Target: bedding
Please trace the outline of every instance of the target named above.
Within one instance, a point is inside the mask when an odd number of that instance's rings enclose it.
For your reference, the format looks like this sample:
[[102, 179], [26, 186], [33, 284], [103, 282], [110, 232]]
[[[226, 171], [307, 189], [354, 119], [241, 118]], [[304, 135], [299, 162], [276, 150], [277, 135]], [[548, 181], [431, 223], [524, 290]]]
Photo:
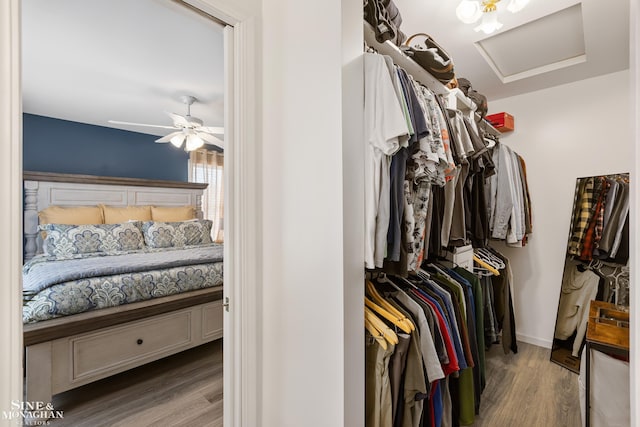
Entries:
[[188, 220], [196, 218], [195, 212], [192, 206], [180, 206], [176, 207], [156, 206], [151, 206], [151, 219], [154, 221], [163, 221], [165, 222], [182, 221]]
[[112, 224], [77, 225], [55, 224], [41, 224], [38, 229], [47, 233], [42, 246], [45, 254], [62, 258], [77, 254], [101, 252], [113, 253], [122, 251], [142, 249], [145, 243], [141, 229], [142, 223], [138, 221]]
[[151, 214], [151, 206], [146, 205], [140, 206], [123, 206], [125, 207], [118, 206], [100, 205], [104, 218], [104, 223], [109, 224], [121, 223], [133, 220], [143, 221], [149, 221], [152, 219]]
[[54, 223], [59, 224], [73, 224], [77, 225], [92, 224], [99, 224], [104, 222], [103, 212], [100, 206], [54, 206], [50, 206], [42, 210], [38, 213], [39, 221], [42, 224]]
[[144, 237], [145, 244], [151, 248], [178, 247], [182, 247], [190, 245], [195, 245], [212, 243], [211, 234], [212, 224], [212, 220], [202, 220], [194, 219], [194, 220], [170, 222], [164, 222], [150, 221], [142, 224], [142, 230]]
[[23, 266], [23, 323], [31, 323], [92, 310], [121, 305], [223, 284], [223, 244], [210, 243], [201, 245], [176, 248], [151, 248], [145, 245], [142, 249], [123, 251], [117, 253], [101, 252], [67, 254], [64, 258], [53, 255], [37, 255]]

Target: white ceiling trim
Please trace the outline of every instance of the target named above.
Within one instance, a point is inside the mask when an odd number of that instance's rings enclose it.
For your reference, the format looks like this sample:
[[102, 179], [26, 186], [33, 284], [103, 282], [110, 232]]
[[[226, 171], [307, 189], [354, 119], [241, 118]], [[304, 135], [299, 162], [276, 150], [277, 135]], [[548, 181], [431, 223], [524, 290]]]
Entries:
[[584, 36], [584, 30], [581, 3], [569, 7], [525, 23], [521, 25], [474, 43], [479, 52], [503, 83], [508, 83], [584, 63], [587, 59]]
[[508, 83], [513, 82], [549, 72], [565, 68], [582, 63], [586, 62], [587, 58], [586, 54], [580, 55], [576, 57], [563, 60], [537, 67], [521, 72], [504, 76], [495, 63], [492, 57], [487, 53], [482, 45], [476, 44], [477, 49], [491, 68], [501, 81], [503, 83]]

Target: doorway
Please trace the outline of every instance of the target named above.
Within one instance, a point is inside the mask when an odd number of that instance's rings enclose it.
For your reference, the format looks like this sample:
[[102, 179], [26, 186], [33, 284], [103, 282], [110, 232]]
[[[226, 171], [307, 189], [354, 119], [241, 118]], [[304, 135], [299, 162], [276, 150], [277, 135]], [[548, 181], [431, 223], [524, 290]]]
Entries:
[[[241, 418], [250, 424], [257, 416], [257, 390], [244, 392], [240, 401], [239, 392], [241, 383], [257, 384], [256, 347], [257, 340], [254, 314], [257, 303], [257, 293], [244, 299], [247, 290], [254, 290], [258, 283], [257, 257], [254, 252], [260, 247], [255, 218], [246, 212], [260, 212], [256, 195], [259, 189], [256, 168], [259, 151], [255, 149], [256, 115], [253, 107], [240, 94], [254, 87], [256, 79], [255, 68], [256, 58], [253, 40], [256, 29], [251, 14], [241, 14], [215, 1], [199, 1], [198, 9], [212, 16], [221, 16], [229, 25], [226, 30], [229, 63], [227, 83], [233, 92], [225, 106], [228, 110], [225, 139], [233, 141], [226, 153], [227, 163], [225, 218], [229, 219], [225, 226], [226, 241], [225, 252], [225, 299], [229, 305], [229, 310], [225, 312], [225, 357], [230, 363], [225, 360], [225, 426], [239, 425]], [[16, 225], [22, 223], [22, 158], [21, 135], [22, 123], [20, 61], [20, 45], [21, 31], [20, 0], [11, 0], [2, 4], [2, 44], [0, 51], [6, 71], [2, 73], [1, 83], [5, 94], [1, 111], [3, 160], [6, 176], [1, 189], [5, 202], [1, 216], [10, 230], [1, 263], [6, 285], [2, 289], [2, 317], [0, 337], [6, 346], [0, 361], [6, 370], [0, 395], [0, 402], [20, 401], [22, 396], [22, 355], [20, 293], [22, 254], [22, 227]], [[243, 349], [243, 358], [238, 356]]]

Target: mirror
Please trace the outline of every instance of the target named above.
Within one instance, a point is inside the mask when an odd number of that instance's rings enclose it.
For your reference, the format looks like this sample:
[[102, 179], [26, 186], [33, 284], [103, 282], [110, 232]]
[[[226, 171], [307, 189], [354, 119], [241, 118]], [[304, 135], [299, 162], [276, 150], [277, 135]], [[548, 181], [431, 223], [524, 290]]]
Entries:
[[619, 307], [622, 311], [628, 311], [629, 301], [629, 173], [586, 177], [577, 179], [564, 268], [557, 313], [551, 356], [552, 361], [574, 372], [579, 373], [580, 363], [580, 356], [584, 347], [591, 300], [607, 302]]

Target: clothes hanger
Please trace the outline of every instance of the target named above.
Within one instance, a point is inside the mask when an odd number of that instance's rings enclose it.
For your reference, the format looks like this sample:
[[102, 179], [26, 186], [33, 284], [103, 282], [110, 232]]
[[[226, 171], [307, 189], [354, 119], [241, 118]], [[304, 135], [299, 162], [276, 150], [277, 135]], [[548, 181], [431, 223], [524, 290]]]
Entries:
[[416, 285], [407, 279], [403, 277], [399, 277], [398, 275], [397, 280], [399, 280], [406, 285], [412, 288], [413, 289], [419, 289]]
[[480, 277], [484, 277], [493, 276], [494, 274], [490, 271], [482, 267], [478, 267], [474, 266], [473, 269], [473, 273], [479, 276]]
[[493, 148], [496, 144], [495, 140], [494, 140], [490, 138], [484, 137], [486, 138], [483, 138], [486, 144], [486, 147], [489, 149]]
[[365, 328], [380, 345], [386, 351], [388, 347], [387, 342], [385, 338], [381, 332], [377, 329], [369, 319], [365, 316]]
[[494, 266], [496, 269], [501, 270], [506, 268], [506, 265], [504, 261], [500, 256], [501, 254], [495, 250], [489, 247], [484, 248], [479, 248], [480, 252], [484, 257], [485, 261]]
[[479, 248], [474, 251], [478, 256], [486, 262], [494, 267], [495, 269], [500, 270], [506, 268], [504, 261], [497, 256], [486, 248]]
[[412, 331], [411, 329], [404, 320], [399, 318], [382, 307], [375, 303], [365, 296], [365, 306], [368, 307], [383, 317], [391, 322], [403, 331], [407, 333], [411, 333]]
[[440, 267], [433, 263], [430, 263], [426, 265], [431, 268], [432, 268], [441, 274], [446, 275], [447, 275]]
[[364, 51], [368, 53], [378, 53], [376, 49], [370, 46], [365, 42], [364, 43]]
[[421, 268], [420, 267], [417, 271], [418, 276], [424, 280], [430, 280], [431, 278], [430, 274], [428, 272]]
[[398, 338], [395, 332], [390, 328], [379, 318], [375, 314], [375, 313], [365, 306], [365, 320], [369, 320], [374, 327], [381, 333], [388, 342], [395, 345], [399, 342]]
[[447, 272], [443, 270], [441, 266], [437, 266], [439, 265], [432, 263], [427, 264], [427, 266], [436, 270], [439, 273], [449, 279], [453, 280]]
[[475, 262], [493, 274], [493, 275], [498, 276], [500, 275], [500, 272], [492, 266], [479, 257], [474, 253], [473, 258], [474, 262]]
[[[412, 321], [394, 307], [380, 295], [374, 285], [371, 281], [366, 281], [366, 292], [372, 300], [385, 309], [389, 312], [395, 315], [399, 320], [402, 323], [412, 331], [416, 328]], [[382, 274], [382, 280], [386, 280], [380, 283], [389, 283], [397, 289], [401, 291], [397, 286], [387, 279], [383, 272]], [[381, 280], [380, 275], [377, 280]]]

